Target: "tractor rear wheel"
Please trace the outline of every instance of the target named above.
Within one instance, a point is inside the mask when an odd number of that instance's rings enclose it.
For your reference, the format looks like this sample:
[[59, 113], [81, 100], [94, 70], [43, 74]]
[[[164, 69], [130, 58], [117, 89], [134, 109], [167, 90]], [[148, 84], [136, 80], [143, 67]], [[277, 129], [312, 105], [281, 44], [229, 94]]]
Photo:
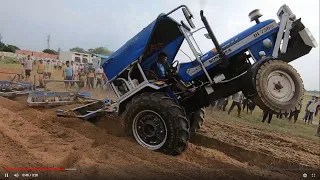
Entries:
[[304, 87], [303, 82], [300, 76], [296, 70], [292, 66], [285, 62], [280, 60], [271, 60], [267, 61], [260, 66], [255, 75], [255, 82], [256, 96], [252, 99], [254, 103], [264, 110], [270, 110], [275, 113], [288, 112], [295, 109], [295, 108], [302, 99], [304, 94]]
[[190, 132], [193, 133], [197, 133], [201, 128], [205, 120], [204, 118], [205, 114], [205, 108], [202, 108], [196, 111], [191, 114], [189, 120], [190, 118]]
[[138, 144], [151, 150], [162, 152], [169, 155], [180, 155], [186, 148], [190, 137], [189, 132], [189, 128], [190, 124], [183, 109], [179, 106], [177, 102], [166, 94], [161, 92], [157, 92], [153, 93], [143, 93], [133, 98], [127, 105], [123, 117], [124, 117], [126, 133], [129, 135], [134, 137]]

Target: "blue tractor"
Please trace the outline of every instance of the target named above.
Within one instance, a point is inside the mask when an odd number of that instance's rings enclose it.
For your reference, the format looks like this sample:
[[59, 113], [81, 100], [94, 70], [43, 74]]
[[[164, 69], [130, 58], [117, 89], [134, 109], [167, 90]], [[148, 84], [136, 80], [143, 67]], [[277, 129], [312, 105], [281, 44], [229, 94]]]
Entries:
[[[217, 40], [202, 11], [199, 14], [207, 32], [206, 37], [212, 40], [215, 48], [204, 54], [200, 53], [193, 41], [193, 33], [190, 29], [195, 29], [193, 22], [193, 16], [187, 6], [181, 5], [168, 13], [159, 15], [156, 19], [101, 63], [105, 73], [117, 97], [118, 115], [123, 118], [127, 134], [134, 137], [139, 144], [151, 150], [158, 151], [171, 155], [178, 155], [186, 149], [191, 134], [199, 130], [204, 120], [205, 113], [204, 108], [217, 99], [227, 97], [241, 90], [247, 98], [251, 100], [263, 110], [278, 113], [293, 110], [304, 95], [304, 87], [301, 77], [293, 67], [287, 63], [309, 53], [317, 44], [313, 36], [303, 24], [291, 11], [287, 5], [282, 5], [277, 14], [280, 22], [271, 19], [259, 22], [261, 15], [258, 9], [253, 11], [249, 14], [250, 21], [255, 21], [254, 25], [221, 44]], [[190, 62], [179, 62], [175, 58], [185, 39], [196, 58]], [[178, 22], [171, 18], [169, 15], [181, 8], [188, 23]]]

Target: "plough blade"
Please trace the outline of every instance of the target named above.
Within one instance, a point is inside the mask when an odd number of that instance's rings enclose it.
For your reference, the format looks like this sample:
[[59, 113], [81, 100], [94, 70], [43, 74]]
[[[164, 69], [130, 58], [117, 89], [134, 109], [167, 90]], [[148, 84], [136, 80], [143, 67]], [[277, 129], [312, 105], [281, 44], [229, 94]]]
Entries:
[[113, 113], [117, 111], [116, 105], [112, 100], [106, 99], [101, 100], [100, 98], [100, 100], [92, 102], [88, 104], [77, 107], [69, 110], [65, 110], [57, 109], [56, 112], [57, 116], [69, 117], [73, 117], [80, 118], [86, 120], [87, 120], [103, 116], [104, 115], [107, 113]]

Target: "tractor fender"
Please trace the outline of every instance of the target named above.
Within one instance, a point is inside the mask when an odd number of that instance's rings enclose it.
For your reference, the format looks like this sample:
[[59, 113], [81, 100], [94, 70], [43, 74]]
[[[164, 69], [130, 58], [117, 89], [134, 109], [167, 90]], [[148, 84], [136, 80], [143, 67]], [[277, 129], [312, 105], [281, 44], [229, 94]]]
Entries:
[[118, 116], [120, 116], [124, 111], [126, 107], [127, 102], [131, 100], [134, 96], [138, 95], [144, 92], [151, 92], [162, 91], [160, 92], [166, 91], [166, 90], [168, 86], [167, 84], [159, 85], [154, 84], [156, 83], [146, 83], [139, 87], [138, 87], [135, 89], [129, 94], [120, 99], [119, 98], [118, 105]]
[[255, 75], [262, 64], [268, 61], [273, 60], [273, 58], [271, 57], [266, 57], [262, 58], [252, 65], [248, 70], [245, 77], [244, 82], [245, 86], [242, 87], [246, 87], [243, 91], [245, 95], [245, 96], [249, 98], [254, 96], [256, 94], [255, 85]]

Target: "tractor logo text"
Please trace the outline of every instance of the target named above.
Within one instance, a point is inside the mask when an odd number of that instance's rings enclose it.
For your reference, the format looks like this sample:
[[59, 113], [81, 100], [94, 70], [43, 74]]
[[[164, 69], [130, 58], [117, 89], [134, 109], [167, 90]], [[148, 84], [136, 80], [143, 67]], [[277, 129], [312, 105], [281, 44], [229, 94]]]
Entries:
[[257, 32], [256, 32], [253, 34], [254, 38], [255, 38], [269, 31], [275, 27], [275, 23], [271, 23], [271, 24], [261, 29]]

